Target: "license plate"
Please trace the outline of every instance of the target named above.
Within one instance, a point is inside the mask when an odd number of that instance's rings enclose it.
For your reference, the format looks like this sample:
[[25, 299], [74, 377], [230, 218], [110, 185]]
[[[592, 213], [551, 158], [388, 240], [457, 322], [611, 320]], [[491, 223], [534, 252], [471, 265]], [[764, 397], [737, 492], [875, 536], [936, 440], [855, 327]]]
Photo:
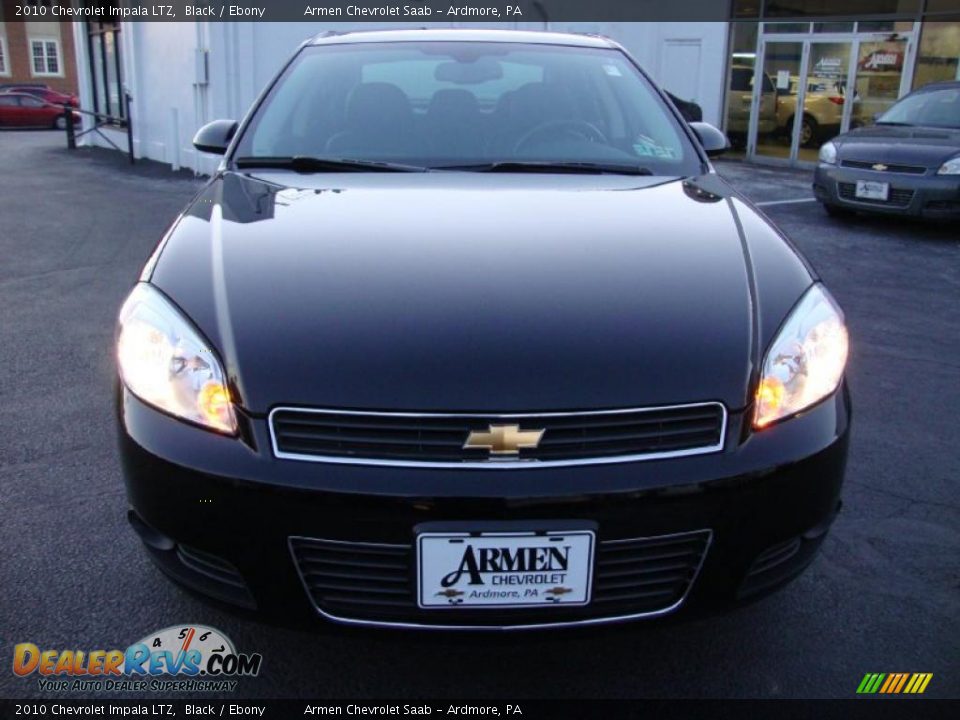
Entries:
[[417, 539], [418, 583], [419, 606], [424, 608], [557, 606], [561, 605], [584, 605], [590, 602], [593, 564], [594, 531], [584, 531], [535, 533], [531, 532], [463, 533], [422, 533]]
[[887, 201], [889, 194], [889, 183], [872, 181], [857, 181], [856, 185], [855, 194], [856, 198], [875, 200]]

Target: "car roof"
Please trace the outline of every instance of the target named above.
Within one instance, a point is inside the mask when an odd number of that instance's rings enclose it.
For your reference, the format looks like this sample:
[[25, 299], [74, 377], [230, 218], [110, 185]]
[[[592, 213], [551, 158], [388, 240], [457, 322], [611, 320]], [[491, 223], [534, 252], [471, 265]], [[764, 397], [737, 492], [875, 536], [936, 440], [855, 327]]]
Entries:
[[620, 48], [617, 43], [601, 35], [515, 30], [501, 30], [458, 28], [408, 29], [371, 30], [342, 32], [332, 31], [321, 33], [308, 41], [308, 45], [320, 45], [387, 42], [448, 41], [455, 41], [560, 45], [594, 48]]

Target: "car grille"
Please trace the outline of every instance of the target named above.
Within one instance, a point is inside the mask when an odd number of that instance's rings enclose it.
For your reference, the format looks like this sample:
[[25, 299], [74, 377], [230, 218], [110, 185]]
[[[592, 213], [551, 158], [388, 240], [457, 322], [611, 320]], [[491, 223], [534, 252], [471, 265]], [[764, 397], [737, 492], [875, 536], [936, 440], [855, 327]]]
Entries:
[[880, 200], [857, 198], [855, 193], [856, 187], [854, 183], [838, 182], [838, 194], [841, 198], [855, 202], [860, 203], [900, 207], [905, 207], [909, 205], [912, 200], [914, 194], [914, 190], [906, 189], [890, 188], [887, 201]]
[[324, 540], [299, 537], [290, 538], [291, 552], [311, 603], [323, 615], [339, 620], [383, 624], [412, 624], [441, 627], [458, 626], [521, 626], [531, 624], [593, 622], [629, 617], [664, 614], [679, 607], [688, 593], [704, 560], [711, 538], [709, 529], [682, 534], [598, 542], [595, 561], [592, 600], [587, 606], [520, 608], [459, 608], [455, 611], [440, 609], [426, 610], [419, 608], [416, 595], [416, 564], [413, 545], [402, 544], [392, 545]]
[[[509, 460], [551, 462], [597, 462], [628, 458], [658, 457], [718, 451], [722, 446], [726, 420], [726, 410], [719, 402], [674, 407], [616, 411], [514, 415], [454, 415], [354, 412], [282, 408], [271, 412], [270, 425], [275, 454], [279, 457], [350, 462], [377, 461], [387, 464], [445, 463], [459, 466], [478, 462], [485, 467], [503, 466], [503, 457]], [[471, 431], [488, 432], [491, 425], [517, 425], [520, 430], [544, 430], [537, 448], [522, 448], [513, 456], [492, 456], [487, 449], [463, 448]]]
[[845, 167], [878, 171], [874, 169], [874, 165], [881, 164], [886, 165], [885, 169], [879, 172], [907, 174], [917, 174], [921, 175], [927, 173], [927, 168], [922, 166], [917, 166], [897, 164], [892, 164], [854, 160], [844, 160], [841, 164]]

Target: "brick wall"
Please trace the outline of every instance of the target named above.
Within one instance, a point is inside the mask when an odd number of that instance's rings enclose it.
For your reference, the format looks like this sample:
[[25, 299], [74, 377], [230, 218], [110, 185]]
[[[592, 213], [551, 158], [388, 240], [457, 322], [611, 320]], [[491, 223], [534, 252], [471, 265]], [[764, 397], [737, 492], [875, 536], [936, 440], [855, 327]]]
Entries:
[[43, 83], [58, 91], [77, 94], [78, 86], [72, 22], [66, 21], [57, 23], [59, 28], [60, 59], [62, 76], [33, 76], [32, 71], [32, 53], [29, 44], [27, 23], [9, 20], [13, 9], [4, 1], [3, 23], [0, 27], [0, 34], [5, 36], [5, 46], [8, 75], [0, 75], [0, 84], [15, 83]]

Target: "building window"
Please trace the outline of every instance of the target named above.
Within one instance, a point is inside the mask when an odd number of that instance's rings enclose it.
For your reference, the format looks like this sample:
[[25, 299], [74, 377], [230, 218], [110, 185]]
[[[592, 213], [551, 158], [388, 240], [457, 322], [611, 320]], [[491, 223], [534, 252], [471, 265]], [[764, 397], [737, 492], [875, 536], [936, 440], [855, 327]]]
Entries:
[[87, 46], [94, 108], [96, 112], [116, 120], [124, 120], [126, 114], [123, 99], [123, 90], [121, 69], [122, 65], [120, 49], [120, 24], [115, 22], [87, 22]]
[[10, 71], [8, 65], [7, 54], [6, 39], [2, 36], [0, 36], [0, 76], [10, 76]]
[[62, 76], [59, 42], [52, 39], [30, 39], [32, 71], [33, 76]]
[[914, 72], [913, 85], [914, 89], [933, 82], [960, 80], [960, 22], [924, 22]]

